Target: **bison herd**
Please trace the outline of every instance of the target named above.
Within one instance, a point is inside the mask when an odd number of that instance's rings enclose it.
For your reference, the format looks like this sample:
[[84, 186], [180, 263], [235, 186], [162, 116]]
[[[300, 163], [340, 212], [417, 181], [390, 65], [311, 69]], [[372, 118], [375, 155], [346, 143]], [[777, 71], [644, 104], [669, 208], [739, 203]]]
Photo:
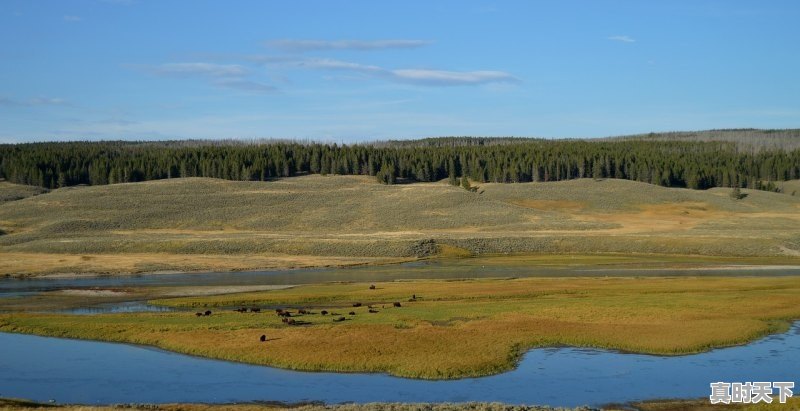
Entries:
[[[274, 310], [277, 316], [282, 317], [282, 323], [293, 326], [309, 324], [308, 322], [292, 318], [293, 314], [291, 311], [278, 308]], [[342, 322], [347, 320], [346, 317], [334, 312], [330, 312], [326, 310], [321, 310], [320, 314], [324, 316], [329, 315], [333, 317], [333, 322]], [[256, 307], [241, 307], [233, 310], [234, 312], [245, 313], [249, 312], [254, 313], [260, 313], [262, 308]], [[294, 315], [314, 315], [315, 313], [301, 307]], [[213, 313], [208, 309], [207, 311], [194, 313], [198, 317], [209, 316]], [[380, 313], [377, 309], [371, 305], [368, 305], [368, 313]], [[362, 302], [354, 302], [351, 307], [362, 307]], [[401, 302], [393, 302], [393, 307], [398, 308], [402, 307]], [[261, 335], [259, 339], [261, 343], [267, 341], [266, 335]], [[417, 301], [417, 297], [415, 293], [408, 301], [410, 302]], [[351, 311], [347, 314], [351, 316], [356, 316], [356, 311]], [[370, 290], [376, 290], [375, 285], [370, 285]], [[381, 308], [385, 308], [384, 304]]]

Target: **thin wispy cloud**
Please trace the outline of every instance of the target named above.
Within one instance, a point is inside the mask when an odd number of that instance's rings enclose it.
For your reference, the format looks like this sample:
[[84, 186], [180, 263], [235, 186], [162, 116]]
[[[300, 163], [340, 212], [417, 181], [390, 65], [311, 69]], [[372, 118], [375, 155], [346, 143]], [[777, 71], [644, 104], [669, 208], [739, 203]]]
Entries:
[[15, 99], [13, 98], [0, 96], [0, 106], [19, 106], [23, 107], [28, 106], [47, 106], [66, 105], [67, 101], [63, 99], [59, 98], [45, 97], [38, 97], [27, 99]]
[[153, 66], [127, 65], [127, 67], [152, 74], [161, 77], [188, 79], [195, 78], [205, 79], [213, 86], [259, 94], [271, 93], [278, 90], [274, 87], [251, 79], [252, 69], [239, 64], [221, 64], [202, 62], [184, 62], [182, 63], [167, 63]]
[[73, 15], [64, 15], [63, 18], [64, 21], [69, 22], [79, 22], [83, 19], [81, 17]]
[[519, 82], [519, 79], [507, 72], [490, 70], [463, 71], [421, 69], [389, 69], [377, 66], [326, 58], [273, 58], [265, 56], [261, 59], [253, 57], [253, 61], [259, 61], [269, 65], [279, 65], [306, 69], [321, 70], [349, 71], [367, 74], [376, 77], [398, 82], [429, 86], [444, 86], [477, 85], [491, 83], [508, 83]]
[[261, 94], [276, 92], [278, 90], [275, 87], [254, 81], [243, 79], [232, 78], [230, 79], [222, 79], [214, 81], [213, 84], [217, 86], [237, 90]]
[[425, 40], [404, 40], [400, 39], [392, 40], [375, 40], [371, 41], [357, 40], [311, 40], [289, 39], [280, 39], [278, 40], [270, 40], [266, 42], [267, 47], [279, 49], [286, 51], [299, 52], [329, 50], [358, 50], [363, 51], [389, 49], [406, 49], [422, 47], [432, 43]]
[[629, 36], [623, 35], [613, 35], [615, 36], [611, 36], [607, 37], [608, 40], [626, 43], [633, 43], [637, 41], [633, 38]]
[[153, 74], [167, 76], [198, 76], [221, 77], [228, 77], [243, 76], [249, 74], [249, 70], [245, 67], [240, 65], [230, 64], [226, 65], [200, 62], [192, 62], [188, 63], [168, 63], [155, 66], [148, 66], [144, 68]]
[[520, 80], [508, 73], [501, 71], [453, 71], [437, 70], [415, 69], [400, 69], [391, 71], [392, 75], [398, 80], [423, 85], [448, 86], [465, 85], [476, 85], [490, 83], [502, 83], [517, 82]]

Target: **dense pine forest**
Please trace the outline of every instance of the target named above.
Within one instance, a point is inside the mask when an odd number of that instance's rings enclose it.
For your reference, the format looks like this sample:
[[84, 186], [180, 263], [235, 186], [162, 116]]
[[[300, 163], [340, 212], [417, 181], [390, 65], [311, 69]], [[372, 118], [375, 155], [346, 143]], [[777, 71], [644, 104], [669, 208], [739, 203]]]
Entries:
[[800, 151], [791, 130], [780, 134], [780, 144], [764, 143], [768, 137], [758, 133], [761, 143], [753, 138], [736, 139], [724, 133], [727, 137], [716, 140], [704, 138], [668, 138], [664, 135], [588, 140], [557, 140], [510, 138], [478, 138], [458, 137], [348, 145], [270, 141], [60, 142], [0, 145], [0, 176], [11, 182], [53, 188], [82, 184], [96, 185], [195, 176], [239, 180], [264, 180], [306, 174], [370, 175], [387, 184], [409, 181], [427, 182], [445, 179], [456, 185], [465, 176], [476, 182], [542, 182], [584, 178], [617, 178], [641, 181], [663, 186], [703, 189], [713, 187], [741, 187], [776, 190], [773, 182], [800, 178]]

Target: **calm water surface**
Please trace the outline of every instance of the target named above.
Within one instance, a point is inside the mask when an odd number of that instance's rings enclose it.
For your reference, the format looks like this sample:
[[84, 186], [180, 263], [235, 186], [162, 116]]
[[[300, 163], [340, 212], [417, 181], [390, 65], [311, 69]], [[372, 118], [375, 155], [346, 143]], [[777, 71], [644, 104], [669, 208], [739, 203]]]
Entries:
[[191, 402], [221, 403], [255, 401], [323, 401], [327, 403], [388, 401], [432, 402], [497, 401], [508, 403], [543, 404], [565, 406], [590, 405], [660, 398], [690, 398], [707, 396], [711, 381], [800, 381], [800, 321], [786, 333], [770, 336], [745, 346], [726, 348], [695, 355], [668, 357], [628, 354], [592, 349], [566, 348], [535, 349], [526, 354], [517, 370], [494, 376], [448, 381], [430, 381], [403, 379], [380, 374], [347, 374], [298, 372], [198, 358], [137, 346], [0, 333], [0, 396], [85, 404]]
[[594, 266], [538, 267], [522, 266], [484, 266], [450, 261], [430, 260], [395, 265], [354, 267], [333, 269], [304, 269], [271, 271], [190, 273], [118, 276], [97, 276], [73, 278], [64, 278], [0, 279], [0, 297], [24, 296], [46, 291], [100, 287], [130, 287], [219, 286], [266, 285], [292, 285], [339, 281], [351, 282], [389, 281], [403, 279], [445, 279], [468, 278], [590, 276], [699, 276], [703, 275], [754, 276], [762, 275], [769, 276], [800, 275], [800, 267], [785, 267], [777, 269], [714, 270], [648, 269], [640, 270], [621, 267], [601, 268]]

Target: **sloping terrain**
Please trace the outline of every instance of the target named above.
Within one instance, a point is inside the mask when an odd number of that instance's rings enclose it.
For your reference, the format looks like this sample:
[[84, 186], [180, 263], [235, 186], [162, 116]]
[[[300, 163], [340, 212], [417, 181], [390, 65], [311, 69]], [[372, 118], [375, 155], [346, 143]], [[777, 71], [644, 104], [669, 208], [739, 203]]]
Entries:
[[[540, 252], [555, 253], [592, 253], [605, 252], [763, 256], [793, 256], [800, 253], [800, 197], [744, 189], [745, 199], [732, 200], [729, 189], [693, 190], [666, 188], [632, 181], [584, 179], [549, 183], [483, 184], [475, 194], [443, 182], [385, 186], [368, 177], [315, 175], [264, 182], [239, 182], [200, 178], [178, 179], [99, 186], [66, 188], [0, 205], [0, 252], [13, 257], [0, 264], [0, 273], [25, 272], [26, 258], [37, 258], [46, 271], [82, 271], [95, 260], [136, 254], [143, 264], [129, 263], [123, 271], [146, 271], [215, 268], [212, 259], [244, 255], [253, 256], [258, 265], [239, 258], [233, 269], [374, 262], [387, 258], [413, 258], [449, 251], [468, 253]], [[168, 260], [182, 255], [180, 264], [168, 264]]]
[[47, 189], [40, 187], [15, 184], [4, 181], [0, 181], [0, 204], [11, 201], [23, 199], [32, 196], [42, 194], [48, 192]]

